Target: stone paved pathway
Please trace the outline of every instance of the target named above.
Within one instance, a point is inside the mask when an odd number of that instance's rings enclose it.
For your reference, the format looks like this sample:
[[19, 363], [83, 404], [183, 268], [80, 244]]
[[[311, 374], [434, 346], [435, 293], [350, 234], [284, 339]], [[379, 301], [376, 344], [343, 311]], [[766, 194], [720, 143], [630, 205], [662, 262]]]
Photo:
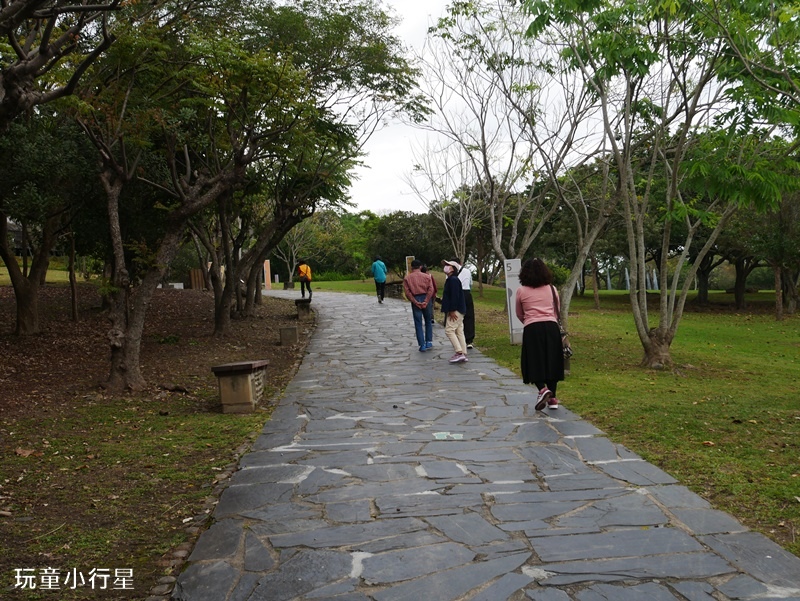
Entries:
[[[417, 351], [409, 305], [397, 299], [378, 304], [373, 297], [314, 292], [313, 304], [319, 323], [302, 366], [251, 451], [243, 457], [215, 511], [213, 524], [199, 539], [172, 595], [181, 600], [482, 601], [641, 601], [800, 600], [800, 560], [760, 535], [749, 531], [727, 514], [712, 509], [705, 501], [565, 408], [543, 414], [533, 411], [531, 390], [509, 371], [473, 351], [467, 364], [448, 365], [452, 349], [437, 325], [433, 353]], [[568, 406], [569, 381], [562, 390]]]

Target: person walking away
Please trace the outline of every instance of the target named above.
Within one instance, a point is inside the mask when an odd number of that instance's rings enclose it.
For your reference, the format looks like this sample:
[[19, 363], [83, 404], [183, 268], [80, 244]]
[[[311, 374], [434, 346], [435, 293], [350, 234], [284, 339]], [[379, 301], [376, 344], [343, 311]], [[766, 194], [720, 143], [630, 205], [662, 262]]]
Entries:
[[464, 262], [459, 262], [457, 258], [452, 260], [460, 265], [457, 275], [461, 283], [465, 298], [466, 310], [464, 318], [464, 334], [468, 349], [474, 348], [473, 344], [475, 337], [475, 320], [474, 303], [471, 291], [472, 281], [473, 283], [472, 273], [464, 264]]
[[424, 352], [432, 348], [432, 323], [428, 318], [429, 312], [428, 307], [433, 304], [434, 293], [431, 275], [421, 272], [422, 263], [416, 259], [411, 262], [411, 270], [402, 281], [406, 297], [411, 303], [415, 332], [420, 352]]
[[515, 297], [515, 307], [516, 315], [524, 325], [521, 355], [521, 370], [524, 384], [534, 384], [538, 390], [535, 408], [539, 412], [546, 407], [557, 410], [559, 402], [556, 396], [557, 384], [564, 379], [564, 365], [563, 348], [555, 303], [561, 301], [552, 282], [552, 272], [541, 259], [536, 258], [525, 261], [518, 276], [522, 287], [517, 289]]
[[385, 295], [385, 287], [388, 271], [386, 266], [380, 256], [376, 256], [372, 265], [371, 270], [375, 283], [378, 300], [379, 303], [383, 303]]
[[444, 285], [441, 307], [445, 315], [445, 333], [454, 348], [455, 354], [449, 359], [449, 363], [459, 363], [468, 361], [467, 354], [467, 344], [465, 339], [463, 321], [466, 310], [466, 306], [462, 286], [457, 274], [460, 265], [455, 261], [443, 261], [443, 268], [447, 278]]
[[438, 291], [438, 287], [435, 279], [432, 274], [428, 272], [427, 265], [423, 264], [420, 271], [429, 275], [431, 279], [434, 293], [430, 303], [428, 305], [428, 318], [430, 323], [433, 324], [434, 322], [434, 314], [435, 302], [437, 298]]
[[309, 299], [310, 301], [312, 297], [311, 280], [312, 282], [312, 272], [310, 267], [304, 259], [300, 259], [298, 266], [298, 278], [301, 284], [301, 298], [305, 298], [305, 292], [308, 291]]

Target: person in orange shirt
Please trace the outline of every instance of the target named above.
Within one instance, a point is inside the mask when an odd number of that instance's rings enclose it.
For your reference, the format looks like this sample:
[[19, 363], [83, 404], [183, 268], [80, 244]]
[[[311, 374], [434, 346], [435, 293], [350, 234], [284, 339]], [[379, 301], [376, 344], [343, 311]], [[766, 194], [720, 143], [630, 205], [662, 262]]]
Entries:
[[312, 294], [311, 284], [312, 278], [312, 272], [310, 267], [304, 259], [300, 259], [298, 266], [298, 278], [301, 283], [301, 297], [305, 299], [305, 292], [308, 291], [309, 296], [309, 300], [311, 300]]

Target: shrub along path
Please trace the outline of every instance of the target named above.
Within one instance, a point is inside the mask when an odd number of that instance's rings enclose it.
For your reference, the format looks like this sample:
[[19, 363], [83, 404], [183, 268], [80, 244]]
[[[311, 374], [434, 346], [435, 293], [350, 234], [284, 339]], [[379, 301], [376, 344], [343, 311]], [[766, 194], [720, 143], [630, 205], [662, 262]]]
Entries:
[[622, 600], [800, 599], [800, 559], [711, 506], [666, 473], [619, 445], [563, 406], [557, 412], [534, 412], [532, 391], [512, 373], [474, 351], [467, 363], [451, 365], [446, 361], [452, 352], [438, 325], [432, 352], [418, 352], [408, 303], [392, 300], [378, 305], [373, 297], [315, 292], [313, 303], [319, 324], [302, 365], [254, 446], [241, 460], [214, 513], [214, 523], [198, 540], [173, 594], [178, 599], [397, 601], [408, 599], [513, 601]]

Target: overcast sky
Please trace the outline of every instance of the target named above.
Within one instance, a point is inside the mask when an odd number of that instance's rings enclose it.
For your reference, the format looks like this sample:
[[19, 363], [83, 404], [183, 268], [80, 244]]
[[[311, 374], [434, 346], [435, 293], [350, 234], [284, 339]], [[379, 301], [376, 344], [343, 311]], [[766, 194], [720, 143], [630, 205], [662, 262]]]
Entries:
[[[364, 160], [367, 167], [357, 170], [358, 179], [350, 189], [351, 197], [356, 206], [355, 211], [370, 210], [376, 213], [383, 213], [399, 210], [422, 212], [427, 211], [404, 181], [404, 177], [409, 173], [413, 162], [412, 145], [416, 139], [421, 139], [422, 132], [411, 127], [394, 123], [373, 135], [366, 148], [368, 154]], [[383, 0], [403, 20], [396, 33], [409, 48], [419, 50], [424, 42], [426, 31], [444, 12], [449, 0]]]

